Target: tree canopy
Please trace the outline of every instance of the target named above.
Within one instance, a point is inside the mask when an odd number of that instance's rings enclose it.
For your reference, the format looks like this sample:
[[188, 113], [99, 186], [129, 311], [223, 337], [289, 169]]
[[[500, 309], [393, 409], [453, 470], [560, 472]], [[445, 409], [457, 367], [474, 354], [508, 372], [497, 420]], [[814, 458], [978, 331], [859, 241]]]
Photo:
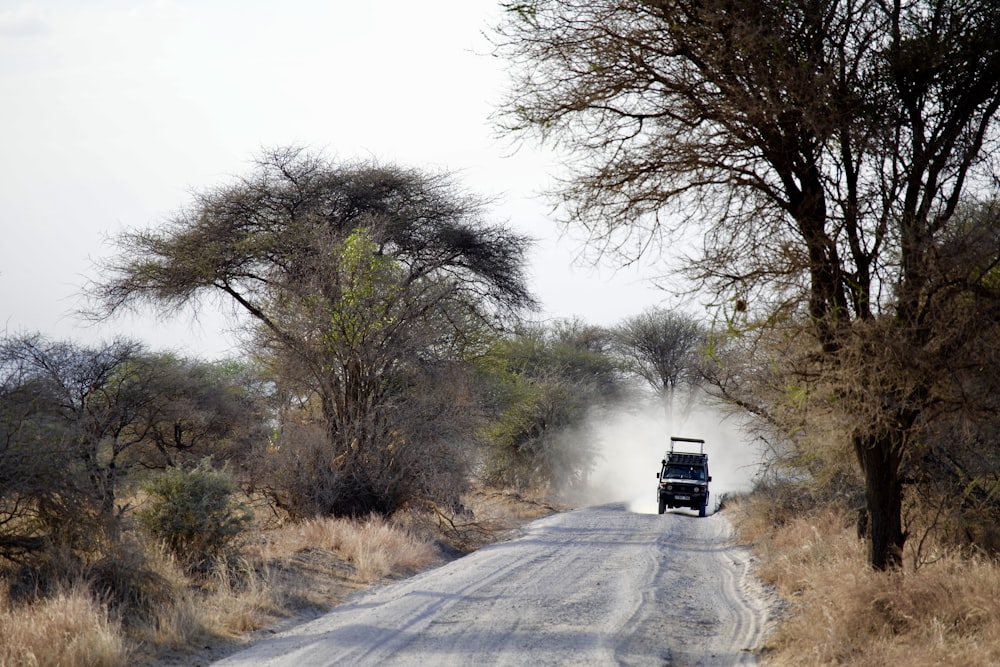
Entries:
[[520, 488], [546, 488], [566, 492], [584, 488], [598, 456], [593, 429], [594, 422], [629, 394], [624, 374], [610, 353], [612, 334], [600, 328], [586, 325], [578, 320], [561, 320], [545, 324], [527, 324], [497, 342], [477, 363], [490, 417], [484, 429], [485, 441], [481, 474], [487, 484]]
[[204, 364], [149, 354], [136, 341], [118, 340], [93, 348], [32, 335], [0, 340], [0, 557], [19, 559], [52, 545], [87, 548], [96, 544], [99, 531], [115, 532], [128, 503], [128, 493], [136, 469], [162, 468], [232, 449], [245, 449], [260, 436], [266, 422], [259, 403], [242, 391], [237, 380]]
[[[969, 237], [968, 217], [961, 214], [963, 204], [993, 198], [996, 182], [997, 112], [1000, 101], [1000, 7], [987, 0], [530, 0], [505, 3], [505, 18], [495, 33], [497, 52], [514, 63], [511, 91], [497, 118], [502, 129], [555, 142], [570, 150], [569, 176], [560, 192], [568, 221], [583, 225], [601, 246], [625, 254], [648, 251], [653, 241], [703, 238], [699, 254], [684, 269], [723, 304], [738, 304], [724, 319], [753, 327], [802, 322], [816, 347], [805, 348], [794, 383], [837, 377], [834, 390], [809, 395], [860, 415], [847, 434], [866, 480], [867, 506], [872, 517], [871, 561], [879, 569], [897, 566], [906, 536], [899, 521], [903, 488], [899, 472], [931, 411], [943, 367], [928, 368], [917, 359], [952, 360], [972, 337], [990, 338], [998, 301], [991, 277], [1000, 249], [995, 242], [979, 248], [963, 274], [944, 264], [956, 239]], [[971, 302], [974, 314], [957, 327], [942, 315]]]
[[[214, 295], [249, 317], [252, 350], [269, 361], [282, 395], [322, 423], [328, 447], [320, 462], [332, 490], [327, 500], [309, 511], [356, 513], [391, 511], [450, 466], [461, 469], [459, 452], [430, 454], [437, 439], [428, 429], [415, 429], [412, 410], [423, 411], [424, 421], [441, 418], [447, 411], [427, 400], [432, 395], [453, 406], [461, 402], [425, 390], [485, 332], [503, 325], [534, 304], [522, 271], [528, 239], [484, 218], [485, 202], [461, 190], [450, 177], [373, 163], [337, 164], [298, 147], [264, 151], [250, 174], [231, 183], [196, 194], [192, 203], [158, 228], [126, 232], [117, 239], [121, 253], [105, 264], [104, 278], [91, 286], [99, 315], [106, 316], [130, 307], [153, 306], [167, 313]], [[387, 479], [405, 481], [408, 491], [387, 490]], [[439, 490], [460, 484], [432, 484]]]
[[697, 355], [704, 344], [707, 333], [705, 327], [692, 317], [676, 311], [653, 308], [624, 320], [613, 332], [618, 352], [624, 359], [627, 367], [643, 379], [656, 392], [665, 398], [683, 383], [698, 385], [698, 365]]

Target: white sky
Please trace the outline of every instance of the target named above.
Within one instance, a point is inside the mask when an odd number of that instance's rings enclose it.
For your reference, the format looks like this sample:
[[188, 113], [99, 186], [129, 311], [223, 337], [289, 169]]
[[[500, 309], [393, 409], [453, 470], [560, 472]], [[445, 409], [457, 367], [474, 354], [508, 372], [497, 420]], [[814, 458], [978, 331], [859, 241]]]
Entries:
[[39, 332], [52, 338], [94, 342], [122, 335], [144, 340], [152, 347], [213, 358], [227, 353], [233, 344], [223, 319], [208, 312], [196, 324], [185, 318], [166, 323], [144, 316], [95, 327], [74, 317], [82, 286], [94, 276], [93, 261], [113, 253], [108, 240], [124, 228], [153, 226], [189, 201], [189, 192], [218, 185], [248, 171], [250, 158], [262, 148], [299, 143], [337, 159], [372, 158], [409, 167], [455, 170], [459, 184], [475, 193], [500, 197], [492, 216], [540, 240], [531, 256], [532, 286], [548, 318], [578, 316], [593, 324], [613, 324], [658, 303], [666, 296], [643, 281], [638, 269], [573, 267], [581, 248], [579, 240], [557, 241], [559, 230], [537, 192], [547, 185], [556, 163], [549, 154], [525, 146], [512, 156], [510, 142], [496, 138], [488, 119], [505, 87], [504, 63], [489, 55], [484, 33], [497, 13], [497, 0], [115, 0], [0, 0], [0, 335]]

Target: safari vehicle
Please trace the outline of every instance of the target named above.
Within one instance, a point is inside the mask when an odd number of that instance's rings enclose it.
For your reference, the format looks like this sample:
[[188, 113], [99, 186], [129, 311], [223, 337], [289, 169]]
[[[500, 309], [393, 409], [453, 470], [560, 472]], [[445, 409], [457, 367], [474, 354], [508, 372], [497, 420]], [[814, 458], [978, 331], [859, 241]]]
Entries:
[[[658, 513], [663, 514], [668, 509], [683, 507], [698, 511], [700, 517], [706, 517], [709, 495], [708, 483], [712, 480], [708, 467], [708, 457], [704, 450], [704, 440], [678, 437], [671, 437], [670, 447], [661, 463], [661, 470], [658, 474]], [[698, 452], [675, 450], [677, 443], [688, 443], [700, 445]]]

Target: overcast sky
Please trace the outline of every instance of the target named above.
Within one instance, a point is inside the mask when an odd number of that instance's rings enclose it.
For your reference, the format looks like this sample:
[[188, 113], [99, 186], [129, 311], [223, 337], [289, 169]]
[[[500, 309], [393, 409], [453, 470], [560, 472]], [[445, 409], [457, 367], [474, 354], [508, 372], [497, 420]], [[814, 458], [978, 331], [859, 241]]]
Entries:
[[249, 160], [263, 147], [305, 145], [337, 159], [371, 158], [408, 167], [454, 171], [461, 186], [484, 196], [498, 197], [492, 216], [539, 240], [531, 256], [531, 285], [543, 303], [542, 317], [578, 317], [595, 324], [611, 324], [659, 303], [664, 296], [644, 281], [639, 269], [573, 267], [581, 248], [579, 239], [563, 239], [538, 192], [547, 185], [556, 165], [550, 154], [526, 146], [513, 155], [510, 142], [497, 138], [488, 118], [505, 86], [504, 63], [489, 56], [484, 33], [497, 15], [496, 0], [271, 0], [0, 0], [0, 334], [41, 333], [52, 338], [96, 343], [119, 334], [146, 341], [150, 347], [215, 358], [229, 352], [232, 342], [223, 319], [207, 312], [197, 324], [185, 319], [163, 324], [150, 316], [120, 320], [94, 328], [73, 316], [84, 283], [95, 276], [93, 262], [112, 253], [108, 239], [124, 229], [154, 226], [189, 201], [190, 192], [222, 184], [248, 171]]

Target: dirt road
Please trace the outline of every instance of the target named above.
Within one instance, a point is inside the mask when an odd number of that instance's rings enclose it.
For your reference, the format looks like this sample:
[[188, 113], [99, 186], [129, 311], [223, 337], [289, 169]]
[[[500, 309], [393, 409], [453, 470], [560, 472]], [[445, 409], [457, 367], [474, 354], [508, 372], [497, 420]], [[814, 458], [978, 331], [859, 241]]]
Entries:
[[749, 571], [750, 555], [746, 549], [732, 545], [730, 524], [722, 514], [701, 518], [681, 511], [662, 515], [630, 513], [624, 505], [613, 504], [561, 513], [526, 525], [518, 539], [484, 548], [466, 557], [398, 583], [371, 590], [327, 615], [215, 663], [219, 666], [317, 667], [321, 665], [456, 665], [754, 665], [768, 618], [768, 603]]

